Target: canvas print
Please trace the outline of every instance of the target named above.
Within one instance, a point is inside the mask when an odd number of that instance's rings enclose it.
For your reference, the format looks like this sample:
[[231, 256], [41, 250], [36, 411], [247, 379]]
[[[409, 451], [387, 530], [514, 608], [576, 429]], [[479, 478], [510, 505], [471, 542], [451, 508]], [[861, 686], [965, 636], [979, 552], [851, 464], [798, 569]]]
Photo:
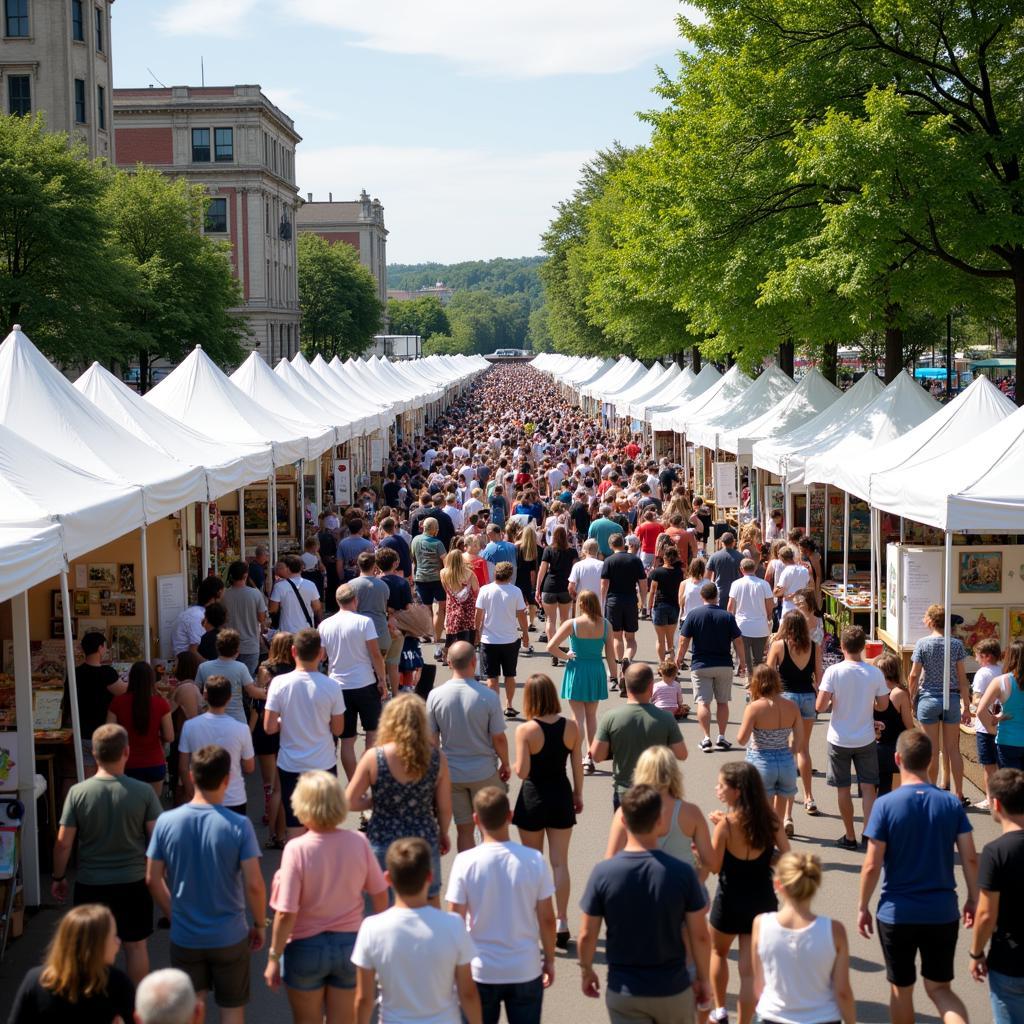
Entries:
[[88, 567], [88, 579], [90, 586], [96, 586], [113, 587], [117, 581], [117, 567], [115, 563], [90, 563]]
[[[94, 632], [98, 632], [106, 635], [107, 631], [107, 620], [104, 618], [83, 618], [78, 621], [77, 640], [82, 640], [87, 633]], [[109, 661], [109, 650], [107, 659]]]
[[134, 617], [136, 614], [136, 602], [135, 598], [122, 598], [118, 602], [118, 606], [119, 610], [118, 614], [123, 617]]
[[959, 553], [959, 592], [964, 593], [990, 593], [997, 594], [1002, 592], [1002, 553], [967, 550]]
[[[50, 639], [55, 640], [63, 640], [65, 636], [63, 618], [52, 618], [50, 621]], [[73, 616], [71, 620], [72, 633], [72, 637], [77, 636], [77, 621]]]
[[136, 588], [135, 581], [135, 568], [134, 563], [119, 563], [118, 568], [118, 574], [119, 588], [121, 592], [130, 594], [135, 592]]
[[1024, 608], [1016, 607], [1012, 607], [1008, 609], [1008, 628], [1007, 643], [1017, 639], [1024, 639]]
[[143, 627], [139, 625], [120, 625], [111, 627], [110, 644], [114, 661], [131, 663], [144, 659]]
[[61, 618], [63, 615], [63, 603], [61, 590], [51, 590], [51, 616], [54, 618]]
[[958, 607], [954, 605], [953, 614], [963, 619], [958, 624], [955, 619], [950, 631], [961, 640], [969, 655], [973, 655], [974, 646], [984, 639], [993, 638], [1002, 643], [1002, 608], [983, 608]]
[[74, 611], [75, 615], [89, 615], [91, 609], [90, 592], [87, 590], [74, 590]]

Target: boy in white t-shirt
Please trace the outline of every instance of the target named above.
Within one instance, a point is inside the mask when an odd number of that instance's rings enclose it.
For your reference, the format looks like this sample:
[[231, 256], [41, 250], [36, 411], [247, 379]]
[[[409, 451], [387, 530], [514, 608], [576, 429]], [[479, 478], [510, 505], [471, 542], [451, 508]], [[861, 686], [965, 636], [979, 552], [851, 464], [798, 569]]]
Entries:
[[432, 878], [430, 848], [422, 838], [403, 838], [392, 843], [387, 852], [385, 878], [395, 894], [394, 906], [382, 913], [363, 919], [350, 960], [358, 969], [355, 1011], [357, 1024], [369, 1024], [380, 984], [380, 1024], [460, 1024], [460, 1010], [469, 1024], [482, 1024], [481, 1003], [470, 965], [477, 951], [463, 921], [457, 915], [444, 912], [427, 904], [427, 891]]
[[767, 638], [770, 634], [774, 600], [771, 586], [763, 579], [755, 575], [756, 565], [752, 559], [745, 558], [740, 562], [741, 578], [733, 583], [730, 589], [727, 610], [733, 614], [741, 631], [747, 665], [751, 674], [756, 666], [764, 661]]
[[[994, 678], [1004, 673], [1000, 660], [1002, 653], [999, 641], [994, 638], [988, 638], [974, 644], [974, 654], [980, 666], [972, 681], [972, 692], [976, 704]], [[988, 780], [998, 767], [995, 734], [988, 731], [979, 716], [975, 716], [976, 743], [979, 762], [983, 767], [986, 780], [986, 798], [974, 805], [980, 809], [989, 810], [989, 802], [987, 791]]]

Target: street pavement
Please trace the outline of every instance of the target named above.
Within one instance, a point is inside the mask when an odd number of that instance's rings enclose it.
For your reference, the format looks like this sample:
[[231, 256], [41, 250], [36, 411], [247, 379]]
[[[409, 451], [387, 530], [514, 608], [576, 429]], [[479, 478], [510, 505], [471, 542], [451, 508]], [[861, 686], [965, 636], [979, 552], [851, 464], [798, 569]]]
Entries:
[[[824, 783], [825, 727], [820, 719], [812, 738], [812, 755], [815, 766], [814, 790], [820, 814], [809, 818], [797, 803], [793, 849], [814, 851], [823, 860], [824, 878], [815, 909], [841, 921], [847, 929], [851, 951], [852, 983], [858, 1006], [857, 1021], [867, 1023], [889, 1021], [888, 991], [878, 939], [864, 939], [855, 932], [861, 854], [836, 848], [833, 841], [843, 833], [833, 793]], [[574, 937], [579, 929], [577, 902], [592, 867], [603, 856], [612, 815], [609, 762], [603, 764], [596, 775], [585, 778], [584, 809], [576, 826], [570, 850], [571, 883], [570, 926]], [[0, 1014], [5, 1020], [15, 991], [26, 970], [38, 963], [60, 913], [45, 891], [45, 907], [29, 919], [24, 937], [12, 943], [0, 970]], [[544, 1020], [553, 1024], [606, 1020], [605, 1008], [581, 994], [574, 942], [567, 952], [558, 951], [555, 985], [545, 993]], [[683, 766], [686, 795], [707, 813], [719, 807], [713, 792], [719, 765], [744, 757], [741, 749], [703, 754], [699, 751], [699, 730], [693, 714], [682, 728], [690, 755]], [[280, 1024], [290, 1018], [285, 994], [271, 992], [261, 980], [267, 954], [254, 955], [252, 993], [246, 1019], [254, 1024]], [[969, 978], [968, 939], [962, 932], [957, 951], [955, 989], [965, 1002], [973, 1022], [991, 1019], [986, 988]], [[544, 638], [539, 632], [534, 639], [536, 654], [520, 658], [520, 682], [533, 672], [547, 672], [560, 686], [562, 669], [554, 669], [543, 650]], [[985, 811], [968, 811], [979, 850], [1000, 831]], [[153, 968], [168, 965], [168, 931], [157, 931], [150, 943]], [[653, 629], [649, 622], [641, 622], [639, 659], [656, 665]], [[736, 680], [731, 705], [729, 735], [733, 737], [745, 707], [742, 681]], [[916, 993], [916, 1021], [931, 1022], [938, 1019], [919, 982]], [[733, 1022], [738, 982], [734, 948], [730, 970], [729, 1007]], [[277, 852], [264, 852], [263, 866], [268, 886], [281, 857]], [[249, 807], [263, 807], [258, 775], [249, 778]], [[603, 937], [598, 948], [598, 972], [604, 985]], [[602, 706], [602, 713], [624, 699], [614, 692]], [[983, 795], [967, 781], [965, 792], [975, 801]], [[510, 750], [514, 752], [513, 735], [517, 722], [508, 725]], [[437, 684], [448, 678], [447, 670], [439, 668]], [[442, 864], [445, 880], [453, 853]], [[256, 823], [260, 841], [265, 838], [266, 828]], [[957, 877], [962, 902], [965, 891], [960, 873]], [[711, 875], [707, 884], [713, 898], [715, 879]], [[688, 673], [682, 673], [684, 693], [688, 691]], [[513, 802], [519, 783], [512, 779]], [[431, 648], [424, 644], [424, 655], [430, 657]], [[211, 1010], [210, 1020], [217, 1021], [216, 1010]]]

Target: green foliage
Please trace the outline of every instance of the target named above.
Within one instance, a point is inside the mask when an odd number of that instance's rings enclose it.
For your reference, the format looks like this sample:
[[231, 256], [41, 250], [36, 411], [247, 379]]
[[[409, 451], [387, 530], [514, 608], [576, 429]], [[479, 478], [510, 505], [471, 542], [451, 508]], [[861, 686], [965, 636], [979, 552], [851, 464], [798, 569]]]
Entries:
[[535, 353], [550, 352], [554, 351], [548, 319], [548, 309], [546, 305], [536, 307], [530, 314], [528, 325], [528, 347]]
[[533, 307], [542, 301], [542, 287], [537, 271], [545, 258], [536, 256], [515, 259], [499, 258], [486, 261], [473, 261], [451, 264], [430, 263], [409, 265], [392, 263], [388, 268], [388, 288], [399, 290], [415, 290], [432, 286], [439, 281], [456, 291], [468, 290], [483, 291], [507, 295], [522, 293], [528, 296]]
[[399, 334], [418, 335], [426, 340], [437, 334], [449, 334], [451, 329], [448, 317], [438, 297], [430, 295], [408, 300], [389, 300], [387, 309], [390, 325], [390, 333]]
[[300, 311], [302, 316], [302, 349], [307, 355], [322, 354], [325, 358], [359, 356], [371, 345], [373, 337], [381, 328], [383, 308], [378, 298], [375, 280], [367, 269], [360, 264], [358, 254], [352, 247], [344, 244], [333, 245], [316, 234], [300, 233], [297, 244]]

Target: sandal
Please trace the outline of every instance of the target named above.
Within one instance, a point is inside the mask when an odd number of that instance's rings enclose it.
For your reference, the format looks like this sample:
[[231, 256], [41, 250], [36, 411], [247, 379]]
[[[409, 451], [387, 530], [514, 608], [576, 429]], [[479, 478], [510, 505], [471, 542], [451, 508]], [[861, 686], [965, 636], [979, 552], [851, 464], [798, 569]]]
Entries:
[[285, 846], [285, 840], [276, 836], [271, 835], [264, 844], [264, 849], [269, 850], [283, 850]]
[[804, 801], [805, 812], [810, 816], [817, 816], [819, 812], [815, 802], [812, 798], [809, 798]]
[[787, 838], [793, 838], [795, 831], [795, 826], [792, 818], [784, 818], [784, 832]]

